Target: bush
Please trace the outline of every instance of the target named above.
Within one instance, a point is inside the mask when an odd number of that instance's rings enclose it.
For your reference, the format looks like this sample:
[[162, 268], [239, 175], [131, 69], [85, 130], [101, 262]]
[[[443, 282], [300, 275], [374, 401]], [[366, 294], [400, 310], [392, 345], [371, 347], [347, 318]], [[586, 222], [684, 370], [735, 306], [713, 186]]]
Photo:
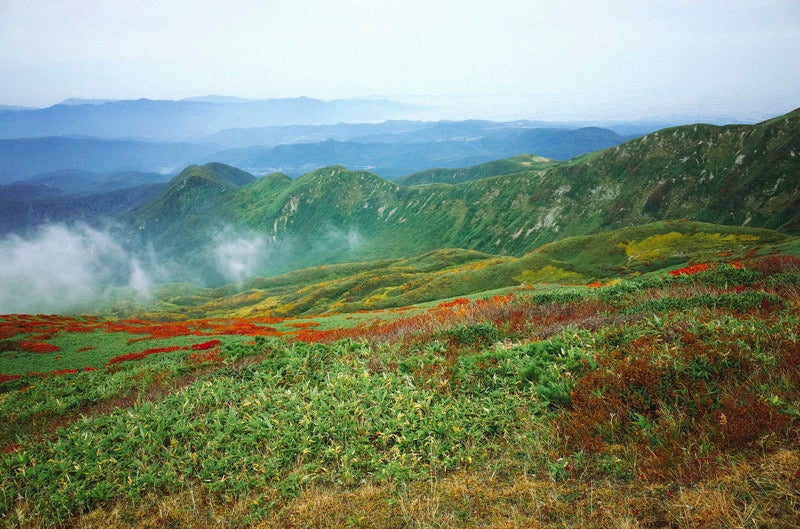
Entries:
[[470, 346], [478, 349], [487, 347], [500, 340], [500, 334], [496, 326], [490, 323], [476, 323], [478, 324], [457, 325], [436, 334], [435, 338], [441, 339], [453, 346]]
[[536, 342], [524, 347], [523, 351], [528, 358], [527, 363], [520, 373], [521, 379], [534, 385], [537, 397], [546, 405], [564, 407], [569, 404], [571, 391], [577, 378], [591, 366], [590, 358], [582, 348], [568, 343], [560, 339]]
[[732, 288], [738, 286], [750, 286], [764, 277], [760, 271], [723, 264], [699, 273], [693, 276], [693, 279], [705, 285], [714, 286], [721, 288]]
[[[797, 387], [785, 382], [798, 374], [796, 368], [782, 376], [775, 363], [790, 366], [797, 360], [800, 349], [791, 339], [785, 339], [776, 334], [776, 329], [759, 329], [742, 326], [739, 320], [732, 318], [708, 325], [666, 324], [662, 333], [642, 335], [633, 340], [607, 344], [598, 359], [599, 367], [580, 376], [571, 391], [568, 411], [556, 420], [570, 449], [608, 455], [619, 445], [628, 446], [636, 456], [637, 471], [646, 478], [690, 483], [707, 474], [708, 469], [701, 471], [725, 450], [749, 448], [753, 442], [768, 436], [779, 438], [790, 435], [790, 426], [797, 418], [794, 408], [785, 404], [798, 398]], [[756, 295], [753, 299], [762, 300], [764, 296]]]

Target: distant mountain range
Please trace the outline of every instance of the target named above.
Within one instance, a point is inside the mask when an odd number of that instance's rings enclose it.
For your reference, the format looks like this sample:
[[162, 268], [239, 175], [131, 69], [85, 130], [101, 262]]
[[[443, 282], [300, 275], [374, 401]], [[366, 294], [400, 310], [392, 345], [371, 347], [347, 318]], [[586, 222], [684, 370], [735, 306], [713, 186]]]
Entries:
[[593, 127], [574, 129], [544, 128], [529, 128], [518, 123], [469, 122], [438, 122], [414, 131], [389, 134], [378, 134], [349, 141], [330, 139], [321, 142], [284, 144], [271, 147], [252, 147], [222, 151], [214, 154], [215, 160], [241, 167], [256, 173], [280, 171], [293, 177], [327, 165], [343, 165], [355, 170], [367, 170], [391, 179], [434, 167], [455, 168], [478, 164], [523, 153], [531, 153], [558, 160], [565, 160], [579, 155], [622, 143], [626, 139], [611, 130]]
[[729, 225], [773, 228], [788, 234], [800, 234], [800, 110], [753, 126], [729, 126], [693, 125], [661, 130], [616, 146], [559, 163], [524, 156], [497, 162], [498, 176], [484, 166], [454, 181], [453, 171], [428, 174], [423, 185], [402, 186], [371, 173], [337, 166], [316, 170], [294, 180], [280, 173], [254, 180], [226, 165], [192, 166], [177, 176], [158, 197], [122, 216], [140, 242], [145, 242], [181, 261], [192, 262], [201, 270], [210, 240], [223, 229], [269, 240], [276, 257], [260, 272], [272, 273], [315, 264], [411, 256], [440, 248], [459, 247], [494, 254], [519, 256], [549, 242], [568, 237], [667, 220], [685, 219]]
[[[755, 125], [689, 125], [663, 129], [630, 139], [604, 128], [542, 128], [537, 123], [472, 121], [450, 122], [385, 121], [380, 123], [254, 127], [215, 132], [207, 143], [171, 142], [65, 137], [0, 140], [0, 233], [20, 233], [47, 222], [113, 220], [130, 248], [151, 248], [156, 254], [192, 270], [212, 284], [224, 281], [208, 260], [222, 240], [257, 244], [266, 258], [258, 263], [256, 274], [273, 274], [309, 265], [413, 256], [444, 248], [461, 248], [493, 255], [520, 256], [554, 240], [658, 222], [682, 219], [735, 226], [771, 228], [788, 234], [800, 235], [800, 109]], [[249, 106], [249, 101], [196, 104]], [[75, 107], [106, 107], [110, 102]], [[252, 140], [263, 143], [243, 149]]]
[[410, 105], [383, 99], [346, 99], [327, 101], [309, 98], [274, 99], [247, 101], [208, 97], [199, 99], [178, 101], [141, 99], [113, 101], [91, 100], [70, 100], [47, 108], [27, 110], [0, 110], [0, 139], [77, 135], [99, 138], [129, 139], [133, 138], [163, 141], [193, 141], [225, 129], [240, 127], [260, 127], [272, 125], [321, 124], [325, 123], [381, 121], [405, 117], [418, 109]]
[[0, 139], [0, 184], [27, 181], [42, 174], [63, 171], [82, 171], [100, 174], [123, 171], [162, 173], [164, 182], [189, 164], [217, 161], [237, 166], [256, 174], [280, 171], [294, 177], [328, 165], [344, 165], [353, 169], [369, 170], [387, 178], [394, 178], [434, 167], [459, 168], [525, 153], [561, 160], [622, 143], [626, 138], [608, 129], [585, 127], [576, 129], [544, 128], [533, 122], [499, 123], [484, 121], [439, 122], [386, 121], [374, 124], [297, 125], [224, 130], [208, 136], [201, 142], [126, 140], [76, 136], [54, 136], [30, 138]]

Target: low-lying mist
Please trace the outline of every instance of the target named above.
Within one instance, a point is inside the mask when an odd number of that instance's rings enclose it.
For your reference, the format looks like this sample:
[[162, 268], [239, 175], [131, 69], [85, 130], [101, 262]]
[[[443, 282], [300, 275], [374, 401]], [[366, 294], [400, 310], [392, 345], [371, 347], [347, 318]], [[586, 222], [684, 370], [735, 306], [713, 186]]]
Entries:
[[226, 227], [215, 234], [212, 238], [211, 252], [216, 272], [227, 282], [241, 286], [244, 282], [269, 266], [271, 259], [275, 258], [276, 249], [264, 235], [253, 233], [238, 233], [233, 227]]
[[203, 287], [214, 287], [229, 283], [241, 289], [250, 279], [260, 275], [272, 275], [303, 266], [320, 264], [342, 260], [360, 248], [365, 239], [356, 231], [324, 226], [305, 242], [289, 237], [278, 240], [260, 233], [225, 225], [207, 234], [205, 241], [190, 255], [171, 254], [164, 248], [160, 253], [145, 243], [130, 244], [123, 231], [111, 226], [95, 227], [84, 224], [52, 224], [41, 227], [27, 235], [8, 235], [0, 239], [0, 314], [17, 313], [62, 313], [97, 312], [123, 302], [146, 304], [153, 299], [160, 285], [171, 282], [191, 283]]
[[73, 226], [57, 225], [44, 226], [27, 238], [11, 235], [0, 239], [0, 253], [3, 257], [0, 263], [0, 313], [59, 312], [71, 312], [93, 308], [100, 304], [107, 304], [117, 295], [122, 294], [133, 299], [147, 299], [151, 294], [156, 268], [145, 262], [145, 257], [136, 256], [125, 250], [108, 231], [81, 224]]

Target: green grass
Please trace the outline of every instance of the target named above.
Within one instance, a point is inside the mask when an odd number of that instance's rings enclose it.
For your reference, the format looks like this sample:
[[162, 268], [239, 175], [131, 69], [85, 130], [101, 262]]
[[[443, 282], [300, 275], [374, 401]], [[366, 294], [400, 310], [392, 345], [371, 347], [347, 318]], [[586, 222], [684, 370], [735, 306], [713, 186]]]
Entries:
[[[638, 519], [641, 526], [789, 526], [800, 501], [796, 486], [799, 453], [794, 442], [800, 425], [800, 314], [800, 260], [785, 255], [752, 256], [740, 268], [724, 264], [691, 267], [680, 273], [650, 273], [595, 288], [549, 286], [440, 300], [405, 311], [318, 316], [272, 323], [283, 332], [313, 324], [305, 339], [220, 335], [223, 345], [207, 350], [180, 349], [73, 374], [25, 376], [0, 384], [0, 480], [0, 512], [9, 527], [156, 525], [265, 527], [289, 519], [299, 526], [395, 526], [500, 527], [531, 524], [612, 527]], [[188, 346], [217, 336], [179, 335], [130, 343], [133, 322], [115, 322], [116, 333], [86, 332], [84, 338], [98, 356], [165, 345]], [[23, 321], [52, 327], [48, 343], [60, 343], [62, 351], [26, 356], [32, 371], [48, 371], [53, 356], [78, 363], [79, 332], [65, 331], [74, 321], [31, 316]], [[181, 329], [151, 322], [151, 334]], [[213, 324], [183, 322], [188, 331]]]

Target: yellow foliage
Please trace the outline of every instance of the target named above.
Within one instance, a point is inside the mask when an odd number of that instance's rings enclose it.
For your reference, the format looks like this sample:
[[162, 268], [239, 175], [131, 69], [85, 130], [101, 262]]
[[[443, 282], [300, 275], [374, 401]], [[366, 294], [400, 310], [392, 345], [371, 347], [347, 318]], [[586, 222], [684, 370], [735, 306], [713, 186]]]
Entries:
[[668, 258], [674, 256], [682, 256], [701, 251], [726, 250], [737, 244], [759, 241], [759, 237], [755, 235], [741, 234], [701, 233], [682, 234], [674, 231], [664, 234], [653, 235], [640, 241], [633, 241], [626, 243], [620, 243], [619, 247], [623, 248], [629, 260], [651, 261]]
[[652, 260], [661, 259], [670, 255], [673, 249], [684, 236], [676, 232], [668, 232], [670, 233], [654, 235], [646, 238], [639, 242], [633, 241], [626, 244], [622, 243], [629, 260]]
[[520, 281], [526, 283], [574, 283], [581, 282], [583, 278], [580, 274], [551, 265], [547, 265], [542, 268], [537, 270], [526, 270], [521, 273], [519, 277]]

